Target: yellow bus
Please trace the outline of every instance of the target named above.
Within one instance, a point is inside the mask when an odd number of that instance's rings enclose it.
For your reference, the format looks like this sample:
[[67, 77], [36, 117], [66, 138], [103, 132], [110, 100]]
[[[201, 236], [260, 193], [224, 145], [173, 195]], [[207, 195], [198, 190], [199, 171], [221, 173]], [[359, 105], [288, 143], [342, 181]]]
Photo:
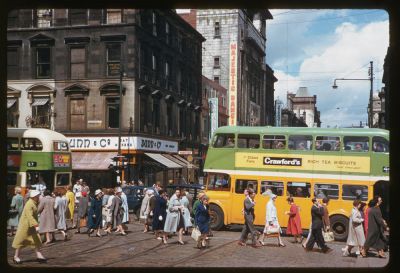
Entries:
[[272, 127], [252, 127], [226, 126], [217, 129], [211, 141], [207, 154], [204, 169], [206, 176], [206, 191], [210, 199], [211, 227], [218, 230], [226, 225], [244, 224], [242, 212], [244, 197], [243, 191], [247, 188], [252, 188], [256, 191], [255, 225], [265, 225], [266, 204], [269, 198], [262, 194], [268, 189], [278, 196], [276, 201], [279, 223], [283, 228], [287, 227], [288, 217], [284, 212], [290, 210], [286, 198], [291, 195], [300, 209], [302, 228], [308, 230], [311, 220], [311, 199], [316, 196], [319, 200], [325, 197], [330, 199], [328, 207], [331, 225], [336, 240], [346, 240], [348, 231], [348, 217], [351, 212], [353, 200], [360, 199], [365, 202], [372, 199], [374, 195], [381, 195], [384, 201], [382, 208], [383, 215], [387, 219], [389, 212], [389, 132], [381, 129], [336, 129]]

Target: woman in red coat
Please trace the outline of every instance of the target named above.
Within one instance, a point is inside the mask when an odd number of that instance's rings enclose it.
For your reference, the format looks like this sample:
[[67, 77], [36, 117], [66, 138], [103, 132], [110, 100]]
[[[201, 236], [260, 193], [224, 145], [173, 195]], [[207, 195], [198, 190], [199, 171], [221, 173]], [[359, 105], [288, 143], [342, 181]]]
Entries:
[[295, 239], [294, 243], [301, 243], [302, 241], [302, 231], [299, 210], [298, 206], [294, 204], [294, 201], [292, 197], [289, 197], [287, 200], [291, 207], [290, 206], [290, 211], [286, 211], [286, 214], [289, 215], [288, 226], [287, 224], [286, 234], [291, 235], [293, 235]]

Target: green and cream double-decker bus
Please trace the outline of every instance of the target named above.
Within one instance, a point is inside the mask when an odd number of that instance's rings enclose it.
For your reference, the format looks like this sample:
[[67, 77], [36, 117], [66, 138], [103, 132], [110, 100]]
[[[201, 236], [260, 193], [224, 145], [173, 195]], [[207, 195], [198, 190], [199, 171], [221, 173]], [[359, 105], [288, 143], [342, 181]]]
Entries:
[[34, 185], [41, 181], [45, 182], [47, 189], [54, 190], [59, 187], [65, 187], [71, 184], [72, 167], [71, 154], [68, 144], [67, 138], [63, 135], [57, 132], [48, 129], [34, 128], [21, 129], [17, 128], [7, 128], [7, 176], [6, 178], [9, 192], [12, 192], [15, 186], [20, 186], [24, 194], [27, 186]]
[[215, 132], [206, 156], [204, 171], [207, 177], [207, 193], [210, 198], [210, 208], [212, 215], [212, 228], [218, 229], [225, 225], [244, 223], [242, 212], [244, 197], [243, 193], [246, 188], [253, 188], [256, 192], [255, 225], [265, 225], [265, 208], [268, 198], [262, 194], [268, 189], [278, 196], [276, 202], [280, 226], [287, 227], [288, 217], [284, 212], [290, 210], [286, 198], [291, 195], [300, 209], [302, 228], [308, 229], [311, 221], [310, 210], [312, 204], [311, 198], [330, 198], [329, 209], [332, 230], [336, 239], [346, 239], [348, 230], [348, 218], [351, 212], [353, 200], [360, 199], [365, 202], [380, 194], [383, 199], [382, 210], [384, 218], [388, 218], [389, 205], [389, 131], [381, 129], [359, 128], [328, 129], [318, 128], [260, 127], [227, 126], [218, 128]]

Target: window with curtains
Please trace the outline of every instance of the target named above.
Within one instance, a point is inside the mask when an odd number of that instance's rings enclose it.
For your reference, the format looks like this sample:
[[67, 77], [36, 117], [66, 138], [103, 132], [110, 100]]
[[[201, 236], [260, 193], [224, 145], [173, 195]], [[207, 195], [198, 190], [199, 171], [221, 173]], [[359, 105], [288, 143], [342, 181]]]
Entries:
[[18, 119], [19, 115], [18, 106], [18, 99], [16, 98], [7, 98], [7, 127], [18, 127]]
[[50, 115], [51, 111], [50, 106], [50, 98], [48, 97], [35, 97], [33, 98], [32, 109], [32, 127], [37, 128], [50, 128]]
[[37, 9], [36, 12], [36, 26], [39, 28], [44, 28], [51, 27], [52, 25], [52, 10], [50, 9]]

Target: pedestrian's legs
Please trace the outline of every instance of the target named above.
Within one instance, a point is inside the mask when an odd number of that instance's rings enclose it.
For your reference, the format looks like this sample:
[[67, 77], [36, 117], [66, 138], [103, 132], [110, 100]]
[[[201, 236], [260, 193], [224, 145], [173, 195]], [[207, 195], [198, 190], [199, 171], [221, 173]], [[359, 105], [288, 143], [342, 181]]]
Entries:
[[314, 230], [310, 230], [309, 234], [310, 234], [309, 238], [307, 238], [308, 241], [306, 243], [306, 247], [304, 247], [308, 250], [312, 250], [313, 246], [314, 248], [315, 241], [315, 237]]
[[18, 261], [19, 259], [20, 252], [20, 248], [16, 248], [18, 249], [15, 249], [14, 259]]
[[178, 243], [179, 241], [182, 245], [183, 241], [183, 228], [181, 228], [180, 230], [179, 228], [178, 235]]
[[310, 227], [309, 230], [308, 235], [304, 243], [302, 244], [304, 248], [305, 248], [311, 236], [312, 230], [312, 226], [310, 223]]
[[241, 236], [239, 240], [241, 241], [239, 242], [246, 243], [249, 230], [248, 225], [246, 220], [245, 223], [242, 229]]
[[324, 240], [322, 232], [322, 229], [316, 229], [315, 232], [315, 238], [319, 247], [323, 250], [329, 249], [328, 248]]
[[249, 221], [248, 224], [249, 231], [251, 232], [252, 244], [255, 245], [256, 245], [257, 241], [256, 236], [257, 238], [257, 231], [254, 226], [252, 221]]
[[46, 238], [46, 243], [50, 243], [51, 241], [50, 236], [50, 232], [46, 232], [45, 234]]
[[40, 250], [37, 246], [35, 249], [36, 255], [38, 259], [45, 259], [45, 258], [40, 251]]

